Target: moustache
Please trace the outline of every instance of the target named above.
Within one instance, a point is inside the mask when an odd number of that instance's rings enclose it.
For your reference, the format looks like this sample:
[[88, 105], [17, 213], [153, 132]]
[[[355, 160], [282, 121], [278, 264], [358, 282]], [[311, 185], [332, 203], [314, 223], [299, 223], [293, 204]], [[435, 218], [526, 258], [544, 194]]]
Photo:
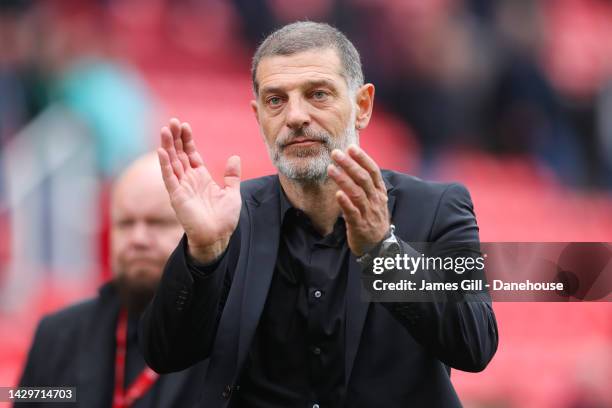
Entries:
[[282, 149], [300, 139], [306, 139], [322, 143], [324, 145], [329, 145], [331, 140], [331, 136], [324, 131], [318, 132], [310, 128], [301, 128], [296, 130], [293, 130], [288, 134], [277, 139], [276, 144], [279, 149]]

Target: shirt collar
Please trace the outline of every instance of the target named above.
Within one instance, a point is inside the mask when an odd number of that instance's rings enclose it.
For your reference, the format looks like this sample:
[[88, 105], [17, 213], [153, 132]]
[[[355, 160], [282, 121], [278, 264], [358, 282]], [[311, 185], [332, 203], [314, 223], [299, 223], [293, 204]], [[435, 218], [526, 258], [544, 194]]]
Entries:
[[283, 189], [279, 183], [280, 193], [280, 215], [281, 223], [283, 222], [285, 217], [287, 213], [290, 209], [294, 208], [293, 206], [287, 197]]
[[[303, 212], [303, 211], [293, 206], [286, 195], [282, 187], [279, 182], [280, 195], [279, 193], [280, 201], [280, 217], [281, 225], [283, 225], [285, 219], [291, 210], [295, 215], [303, 215], [307, 217]], [[336, 220], [336, 225], [339, 221], [340, 219], [344, 225], [344, 218], [341, 212]], [[335, 224], [334, 229], [336, 231], [336, 226]]]

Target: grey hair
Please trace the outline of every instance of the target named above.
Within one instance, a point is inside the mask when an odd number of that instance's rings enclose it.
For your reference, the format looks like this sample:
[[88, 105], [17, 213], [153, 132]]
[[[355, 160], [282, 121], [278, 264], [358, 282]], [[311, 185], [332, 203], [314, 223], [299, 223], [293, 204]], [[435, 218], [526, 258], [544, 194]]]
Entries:
[[287, 56], [314, 49], [325, 49], [330, 48], [336, 51], [340, 59], [343, 69], [341, 73], [345, 79], [350, 90], [355, 91], [365, 83], [359, 54], [357, 50], [347, 37], [337, 29], [327, 24], [308, 21], [300, 21], [286, 25], [267, 36], [257, 49], [253, 57], [251, 70], [253, 90], [257, 97], [260, 88], [256, 78], [258, 65], [263, 58], [273, 56]]

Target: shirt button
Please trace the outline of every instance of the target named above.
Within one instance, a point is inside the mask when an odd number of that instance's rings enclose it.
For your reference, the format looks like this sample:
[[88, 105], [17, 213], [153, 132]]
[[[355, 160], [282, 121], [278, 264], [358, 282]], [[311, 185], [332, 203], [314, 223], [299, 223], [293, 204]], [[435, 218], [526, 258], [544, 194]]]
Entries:
[[320, 355], [321, 353], [321, 349], [318, 347], [314, 347], [312, 350], [313, 354], [316, 355]]
[[322, 294], [323, 293], [319, 290], [316, 290], [314, 293], [314, 297], [318, 299], [319, 298], [321, 298]]

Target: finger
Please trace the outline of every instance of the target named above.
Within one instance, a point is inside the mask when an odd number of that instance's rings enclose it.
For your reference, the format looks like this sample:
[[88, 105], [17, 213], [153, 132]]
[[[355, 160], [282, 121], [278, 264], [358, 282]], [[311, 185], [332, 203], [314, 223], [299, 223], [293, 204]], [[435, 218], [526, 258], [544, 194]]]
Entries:
[[353, 181], [363, 189], [368, 197], [372, 197], [377, 193], [372, 178], [368, 172], [351, 157], [338, 149], [335, 149], [332, 153], [332, 157], [336, 163], [340, 166]]
[[[183, 152], [181, 155], [177, 155], [182, 166], [186, 169], [191, 167], [198, 170], [205, 180], [212, 180], [210, 174], [204, 165], [203, 161], [200, 156], [195, 147], [195, 144], [193, 140], [191, 128], [188, 123], [179, 124], [181, 123], [176, 119], [171, 119], [170, 125], [174, 130], [174, 134], [180, 134], [180, 138], [173, 142], [175, 146], [179, 146]], [[194, 150], [191, 158], [186, 154], [185, 150], [184, 139], [186, 139], [191, 146], [190, 148]]]
[[360, 147], [356, 145], [352, 144], [347, 150], [348, 154], [362, 167], [369, 173], [372, 180], [376, 188], [383, 191], [386, 191], [386, 187], [379, 167], [373, 159]]
[[335, 181], [338, 186], [347, 196], [356, 207], [360, 210], [362, 214], [366, 214], [368, 207], [368, 199], [363, 189], [359, 186], [341, 169], [332, 164], [328, 165], [328, 175]]
[[180, 186], [178, 179], [175, 174], [170, 161], [167, 151], [163, 148], [158, 148], [157, 152], [161, 170], [163, 180], [167, 190], [169, 194], [174, 193]]
[[352, 202], [347, 195], [342, 191], [340, 190], [336, 192], [336, 199], [340, 206], [345, 220], [349, 225], [353, 226], [357, 224], [361, 218], [361, 214], [359, 210]]
[[182, 125], [181, 139], [182, 139], [183, 148], [187, 156], [192, 167], [196, 168], [204, 165], [203, 161], [200, 155], [197, 150], [190, 125], [187, 122]]
[[185, 171], [190, 168], [190, 164], [189, 159], [187, 155], [184, 150], [183, 146], [182, 135], [184, 127], [185, 124], [181, 124], [181, 126], [178, 138], [177, 137], [174, 141], [175, 147], [177, 154], [177, 156], [181, 163]]
[[183, 126], [177, 118], [172, 118], [170, 121], [169, 126], [172, 134], [174, 147], [176, 152], [176, 157], [179, 161], [183, 168], [183, 172], [190, 168], [189, 160], [183, 148], [183, 144], [181, 136]]
[[225, 186], [234, 189], [239, 188], [240, 184], [241, 172], [241, 160], [239, 156], [231, 156], [227, 161], [224, 173], [224, 180]]
[[178, 137], [180, 134], [181, 128], [180, 130], [181, 124], [178, 118], [171, 118], [169, 122], [169, 128], [171, 131], [174, 138]]
[[163, 127], [161, 130], [161, 141], [162, 149], [164, 149], [168, 155], [169, 161], [174, 172], [174, 173], [179, 179], [183, 177], [184, 171], [183, 167], [180, 161], [177, 156], [171, 130], [167, 127]]
[[178, 155], [178, 150], [176, 150], [176, 142], [177, 140], [181, 140], [181, 125], [180, 121], [176, 118], [171, 118], [169, 122], [168, 129], [169, 127], [172, 137], [172, 141], [174, 145], [176, 154]]

